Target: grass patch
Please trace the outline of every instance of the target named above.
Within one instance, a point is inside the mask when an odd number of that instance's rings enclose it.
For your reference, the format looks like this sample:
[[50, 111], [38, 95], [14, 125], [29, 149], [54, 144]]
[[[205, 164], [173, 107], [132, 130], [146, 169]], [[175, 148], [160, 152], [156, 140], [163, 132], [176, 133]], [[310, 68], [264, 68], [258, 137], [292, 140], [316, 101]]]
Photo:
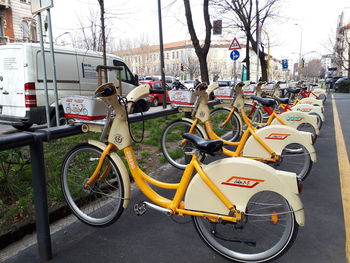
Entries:
[[[9, 231], [22, 223], [34, 220], [33, 191], [31, 184], [31, 171], [29, 147], [23, 147], [0, 152], [0, 235]], [[100, 134], [94, 133], [85, 134], [73, 136], [44, 143], [44, 155], [46, 167], [46, 177], [48, 196], [49, 211], [64, 205], [64, 199], [60, 183], [61, 166], [67, 153], [78, 143], [86, 142], [88, 139], [99, 140]], [[145, 127], [144, 140], [141, 144], [133, 143], [133, 147], [138, 161], [141, 168], [147, 172], [152, 168], [158, 167], [158, 164], [167, 162], [160, 151], [160, 137], [165, 126], [172, 121], [182, 117], [182, 113], [168, 116], [145, 121], [144, 125]], [[142, 132], [142, 122], [130, 124], [130, 128], [135, 139], [140, 140]], [[117, 151], [118, 154], [127, 166], [122, 151]]]

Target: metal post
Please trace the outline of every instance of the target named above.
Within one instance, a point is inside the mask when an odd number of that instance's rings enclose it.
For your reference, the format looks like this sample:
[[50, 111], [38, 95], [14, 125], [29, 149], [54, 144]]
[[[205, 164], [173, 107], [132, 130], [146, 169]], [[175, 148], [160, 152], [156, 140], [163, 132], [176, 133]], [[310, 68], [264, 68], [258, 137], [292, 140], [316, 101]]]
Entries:
[[40, 258], [44, 260], [48, 260], [52, 259], [51, 236], [50, 238], [49, 221], [47, 199], [46, 180], [43, 147], [43, 143], [38, 135], [33, 134], [36, 138], [34, 139], [34, 143], [30, 145], [31, 162], [32, 170], [32, 183], [34, 191], [34, 201], [36, 216], [36, 229], [37, 233], [38, 249]]
[[59, 106], [58, 97], [57, 82], [56, 69], [54, 52], [53, 39], [52, 29], [51, 18], [50, 9], [47, 9], [48, 21], [49, 32], [50, 46], [50, 50], [52, 63], [53, 79], [54, 96], [55, 100], [56, 126], [58, 126], [60, 125], [59, 118]]
[[159, 28], [159, 32], [160, 50], [160, 58], [161, 70], [162, 88], [164, 92], [162, 95], [163, 105], [163, 109], [167, 108], [166, 107], [166, 98], [165, 81], [164, 62], [164, 56], [163, 43], [162, 24], [161, 6], [161, 2], [162, 1], [158, 0], [158, 12]]
[[45, 91], [45, 103], [46, 113], [47, 127], [50, 128], [50, 122], [49, 103], [48, 88], [47, 83], [47, 79], [46, 64], [45, 59], [44, 42], [43, 38], [42, 21], [41, 12], [38, 13], [39, 28], [40, 42], [42, 57], [42, 61], [43, 69], [42, 67], [43, 77], [43, 83]]
[[256, 26], [257, 24], [256, 33], [256, 38], [257, 48], [256, 52], [257, 56], [257, 66], [256, 79], [256, 83], [258, 83], [259, 79], [259, 44], [260, 40], [259, 31], [259, 15], [258, 0], [256, 0]]
[[233, 67], [234, 75], [234, 82], [236, 85], [237, 77], [237, 64], [236, 66], [237, 63], [235, 59], [234, 61]]

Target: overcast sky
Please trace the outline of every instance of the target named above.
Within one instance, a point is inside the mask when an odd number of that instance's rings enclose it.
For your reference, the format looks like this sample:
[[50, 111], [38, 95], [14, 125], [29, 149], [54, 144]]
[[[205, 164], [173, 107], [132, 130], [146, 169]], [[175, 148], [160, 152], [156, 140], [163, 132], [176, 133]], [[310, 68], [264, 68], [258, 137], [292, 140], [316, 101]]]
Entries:
[[[271, 41], [271, 54], [280, 59], [287, 58], [296, 60], [298, 58], [302, 33], [302, 54], [310, 53], [304, 56], [308, 59], [329, 53], [330, 46], [329, 39], [334, 40], [336, 27], [339, 16], [343, 10], [350, 14], [350, 0], [342, 0], [323, 1], [317, 0], [281, 0], [282, 8], [280, 14], [284, 19], [280, 22], [267, 25], [265, 29], [269, 34]], [[157, 44], [158, 39], [158, 23], [157, 0], [105, 0], [106, 11], [116, 17], [107, 22], [113, 29], [113, 35], [116, 40], [121, 38], [138, 39], [147, 37], [153, 44]], [[55, 37], [67, 31], [74, 32], [79, 28], [79, 19], [84, 22], [84, 17], [88, 16], [90, 10], [94, 10], [98, 14], [99, 9], [98, 0], [54, 0], [54, 7], [52, 11], [53, 32]], [[175, 0], [162, 0], [163, 14], [163, 25], [164, 43], [182, 40], [190, 39], [187, 30], [183, 8], [183, 1], [179, 0], [170, 7], [166, 6]], [[202, 23], [201, 8], [202, 0], [191, 0], [193, 15], [196, 19], [195, 24], [199, 35], [204, 32]], [[232, 32], [221, 37], [213, 36], [213, 39], [226, 39], [230, 40], [239, 33]]]

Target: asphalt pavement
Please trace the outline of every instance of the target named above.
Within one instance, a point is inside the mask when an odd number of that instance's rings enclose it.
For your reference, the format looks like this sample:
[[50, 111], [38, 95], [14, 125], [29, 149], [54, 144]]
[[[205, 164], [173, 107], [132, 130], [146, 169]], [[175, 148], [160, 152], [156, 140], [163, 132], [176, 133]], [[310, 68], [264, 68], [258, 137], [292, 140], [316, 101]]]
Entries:
[[[220, 256], [205, 245], [197, 233], [189, 217], [177, 222], [171, 218], [150, 210], [140, 217], [136, 216], [132, 210], [133, 203], [146, 199], [138, 190], [134, 190], [131, 204], [116, 223], [106, 228], [92, 228], [77, 221], [64, 227], [59, 231], [52, 235], [53, 258], [50, 262], [62, 262], [69, 263], [92, 262], [96, 263], [123, 262], [133, 263], [146, 262], [228, 262], [228, 260]], [[343, 213], [335, 139], [332, 105], [330, 95], [325, 104], [325, 122], [315, 145], [318, 161], [313, 167], [311, 173], [303, 184], [303, 190], [301, 197], [305, 207], [306, 225], [300, 228], [296, 241], [289, 251], [275, 262], [308, 263], [339, 263], [346, 262], [345, 247], [345, 227], [343, 217]], [[350, 152], [350, 118], [350, 95], [334, 94], [342, 126], [348, 152]], [[38, 259], [37, 246], [33, 245], [8, 259], [6, 263], [32, 263], [43, 262]], [[179, 172], [168, 165], [160, 171], [160, 177], [172, 178], [175, 182], [180, 177]]]

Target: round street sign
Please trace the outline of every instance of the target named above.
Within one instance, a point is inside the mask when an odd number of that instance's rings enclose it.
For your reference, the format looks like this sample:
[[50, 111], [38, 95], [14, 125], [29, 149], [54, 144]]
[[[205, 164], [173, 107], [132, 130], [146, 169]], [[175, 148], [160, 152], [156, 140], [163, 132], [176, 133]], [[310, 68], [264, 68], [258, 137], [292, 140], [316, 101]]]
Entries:
[[230, 54], [230, 58], [235, 61], [236, 60], [240, 57], [240, 54], [238, 50], [233, 50]]

